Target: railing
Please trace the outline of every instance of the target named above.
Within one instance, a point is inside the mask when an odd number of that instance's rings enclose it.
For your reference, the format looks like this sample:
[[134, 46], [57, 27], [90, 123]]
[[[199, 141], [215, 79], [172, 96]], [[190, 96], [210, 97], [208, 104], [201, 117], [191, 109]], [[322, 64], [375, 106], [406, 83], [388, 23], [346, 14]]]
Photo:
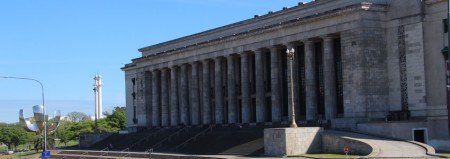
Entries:
[[105, 148], [99, 151], [101, 151], [101, 156], [108, 156], [109, 147], [107, 147]]
[[212, 130], [213, 126], [211, 124], [209, 127], [202, 131], [197, 134], [189, 139], [178, 145], [177, 145], [175, 149], [176, 149], [177, 152], [179, 148], [186, 145], [191, 141], [196, 141], [197, 137], [202, 136], [204, 136], [208, 130], [209, 131], [212, 132]]
[[153, 152], [153, 148], [151, 148], [145, 151], [146, 152], [150, 153], [149, 154], [149, 158], [151, 158]]
[[167, 141], [170, 141], [172, 137], [176, 135], [179, 136], [179, 133], [185, 130], [188, 130], [188, 127], [185, 127], [181, 129], [167, 137], [159, 142], [153, 145], [150, 149], [154, 150], [154, 149], [158, 147], [163, 143]]
[[130, 149], [128, 148], [125, 149], [120, 152], [129, 152], [124, 155], [120, 157], [129, 157], [130, 155]]
[[158, 134], [158, 133], [162, 132], [165, 128], [163, 128], [156, 131], [157, 132], [152, 133], [145, 137], [139, 140], [130, 146], [128, 147], [131, 148], [132, 148], [138, 144], [145, 140], [147, 140], [151, 137]]
[[83, 155], [88, 155], [88, 151], [84, 151], [86, 152], [82, 152], [80, 158], [81, 159], [86, 159], [86, 156]]

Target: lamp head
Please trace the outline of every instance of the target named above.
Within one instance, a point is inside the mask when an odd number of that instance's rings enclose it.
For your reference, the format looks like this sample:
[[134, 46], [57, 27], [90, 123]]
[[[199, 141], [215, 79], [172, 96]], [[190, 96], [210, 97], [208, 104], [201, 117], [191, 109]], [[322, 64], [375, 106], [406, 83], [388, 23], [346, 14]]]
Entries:
[[293, 49], [295, 48], [290, 48], [292, 49], [287, 49], [286, 52], [288, 56], [288, 57], [293, 58], [295, 50]]

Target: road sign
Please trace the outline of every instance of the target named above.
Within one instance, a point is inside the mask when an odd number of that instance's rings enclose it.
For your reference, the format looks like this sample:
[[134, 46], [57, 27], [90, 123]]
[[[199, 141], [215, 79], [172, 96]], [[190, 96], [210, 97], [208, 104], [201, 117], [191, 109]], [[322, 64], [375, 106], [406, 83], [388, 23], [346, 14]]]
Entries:
[[346, 154], [346, 158], [348, 159], [348, 157], [349, 147], [347, 146], [346, 145], [343, 149], [343, 150], [345, 153]]
[[343, 149], [344, 152], [347, 153], [349, 152], [349, 147], [347, 146], [346, 145]]

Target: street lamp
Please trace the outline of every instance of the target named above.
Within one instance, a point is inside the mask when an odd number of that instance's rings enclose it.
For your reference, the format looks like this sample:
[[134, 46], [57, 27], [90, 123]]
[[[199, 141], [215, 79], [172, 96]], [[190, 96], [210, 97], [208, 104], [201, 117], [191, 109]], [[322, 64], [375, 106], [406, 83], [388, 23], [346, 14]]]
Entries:
[[0, 78], [7, 78], [14, 79], [25, 80], [29, 80], [34, 81], [40, 84], [42, 93], [41, 92], [42, 96], [42, 104], [43, 108], [44, 124], [44, 152], [48, 151], [47, 150], [47, 130], [46, 121], [45, 112], [44, 95], [44, 89], [43, 84], [39, 81], [35, 79], [29, 78], [18, 77], [4, 76], [0, 76]]
[[293, 80], [293, 66], [294, 52], [296, 51], [292, 47], [290, 51], [289, 48], [286, 51], [287, 54], [290, 60], [290, 75], [291, 91], [291, 106], [292, 122], [290, 126], [290, 127], [295, 128], [297, 128], [297, 125], [295, 121], [295, 112], [294, 101]]

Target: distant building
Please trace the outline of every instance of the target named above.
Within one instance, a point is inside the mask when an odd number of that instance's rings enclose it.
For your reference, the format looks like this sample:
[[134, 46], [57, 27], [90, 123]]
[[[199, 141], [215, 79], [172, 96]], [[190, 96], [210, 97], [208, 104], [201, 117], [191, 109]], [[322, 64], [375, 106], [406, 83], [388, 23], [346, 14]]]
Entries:
[[[124, 66], [126, 85], [127, 125], [131, 131], [141, 127], [166, 127], [182, 125], [228, 124], [241, 123], [290, 123], [291, 106], [290, 87], [294, 88], [295, 95], [294, 100], [296, 121], [301, 124], [323, 121], [333, 128], [348, 128], [369, 133], [423, 142], [439, 147], [450, 145], [447, 124], [448, 114], [446, 96], [446, 72], [445, 61], [440, 51], [448, 45], [446, 24], [448, 0], [316, 0], [316, 1], [280, 10], [232, 24], [139, 49], [142, 55]], [[290, 76], [289, 61], [285, 52], [291, 48], [295, 48], [294, 68], [293, 73], [294, 83], [292, 87], [288, 81]]]

